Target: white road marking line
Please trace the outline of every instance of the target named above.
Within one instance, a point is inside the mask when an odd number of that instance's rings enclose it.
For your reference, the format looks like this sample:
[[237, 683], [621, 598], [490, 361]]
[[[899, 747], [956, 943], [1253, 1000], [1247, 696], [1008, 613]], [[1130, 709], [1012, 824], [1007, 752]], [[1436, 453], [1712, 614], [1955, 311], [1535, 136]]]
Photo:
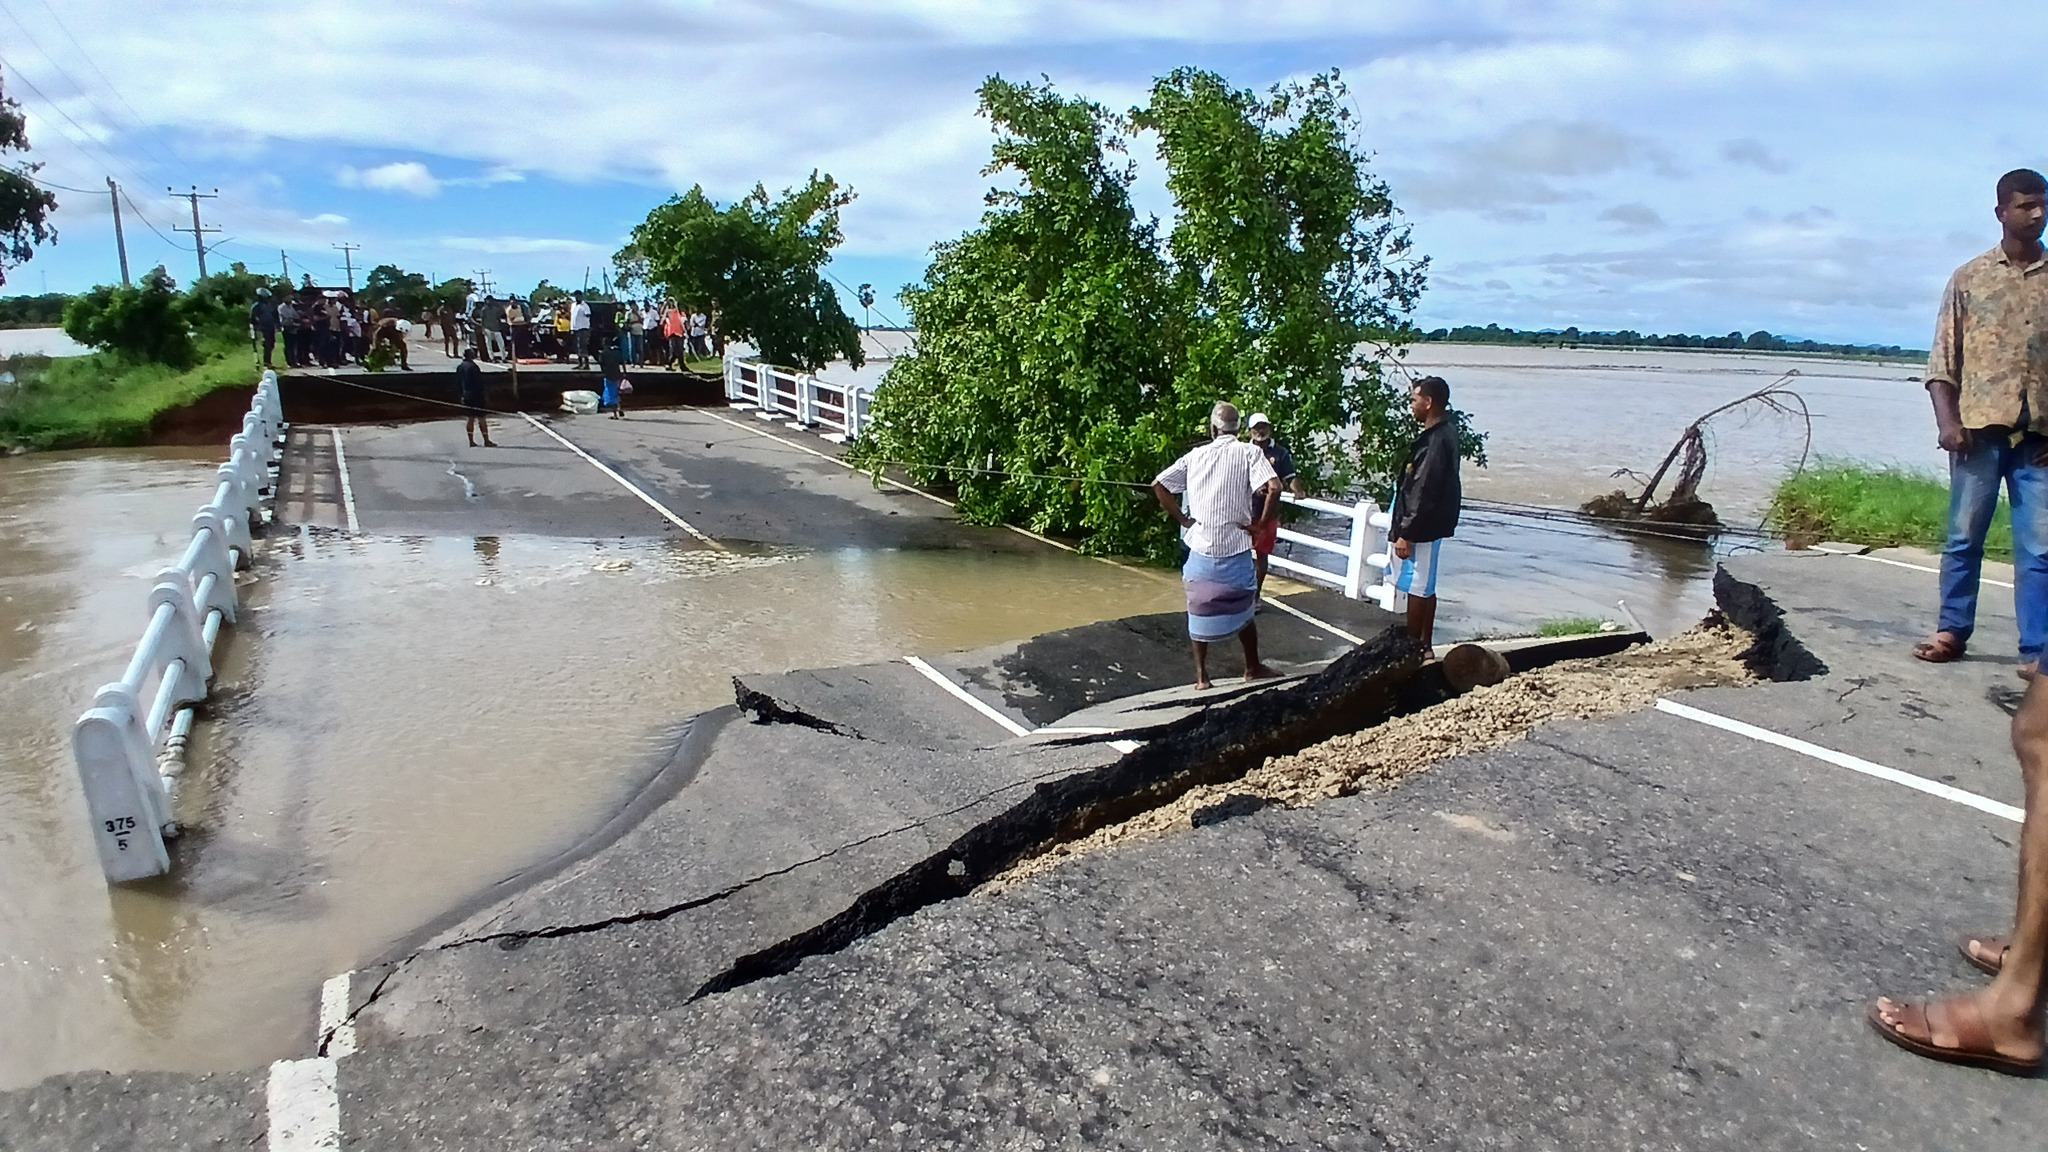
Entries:
[[304, 1060], [283, 1060], [272, 1063], [267, 1088], [268, 1135], [266, 1144], [270, 1152], [338, 1152], [340, 1145], [340, 1113], [336, 1084], [337, 1063], [333, 1057], [316, 1057]]
[[971, 694], [926, 662], [916, 656], [905, 656], [904, 661], [952, 695], [966, 703], [985, 716], [999, 724], [1016, 736], [1030, 735], [1030, 730], [995, 708]]
[[[765, 429], [748, 425], [710, 411], [703, 411], [702, 414], [727, 425], [773, 440], [792, 448], [838, 465], [850, 471], [862, 471], [843, 459], [796, 442]], [[883, 475], [881, 482], [922, 497], [949, 508], [956, 508], [955, 504], [933, 494]]]
[[349, 1017], [349, 1002], [352, 973], [343, 973], [327, 979], [322, 986], [319, 1009], [318, 1039], [325, 1044], [325, 1054], [337, 1058], [348, 1056], [356, 1052], [356, 1029]]
[[360, 534], [360, 527], [347, 464], [341, 427], [330, 428], [336, 460], [348, 531], [352, 535]]
[[1128, 740], [1114, 740], [1108, 742], [1109, 746], [1127, 754], [1136, 750], [1141, 746], [1139, 742]]
[[1894, 783], [2017, 823], [2024, 822], [2024, 810], [1986, 797], [1762, 728], [1659, 697], [1655, 704], [1657, 710], [1809, 756], [1846, 769]]
[[1277, 597], [1269, 599], [1262, 599], [1261, 603], [1275, 608], [1331, 633], [1337, 637], [1354, 645], [1362, 645], [1365, 641], [1357, 636], [1285, 603]]
[[653, 497], [583, 449], [555, 431], [530, 414], [520, 414], [534, 427], [569, 449], [657, 512], [670, 522], [709, 547], [724, 549], [722, 545], [684, 520]]
[[[1939, 568], [1871, 555], [1857, 554], [1856, 558], [1907, 569], [1939, 575]], [[1980, 576], [1980, 583], [1987, 584], [2002, 588], [2011, 589], [2015, 586], [2011, 583]], [[1835, 555], [1841, 555], [1841, 553], [1829, 553]]]

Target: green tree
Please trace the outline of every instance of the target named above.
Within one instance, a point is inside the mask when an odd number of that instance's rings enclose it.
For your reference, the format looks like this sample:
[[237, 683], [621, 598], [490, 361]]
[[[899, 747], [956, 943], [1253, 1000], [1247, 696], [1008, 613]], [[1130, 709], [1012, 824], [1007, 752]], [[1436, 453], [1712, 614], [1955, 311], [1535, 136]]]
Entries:
[[656, 207], [633, 231], [629, 245], [614, 258], [615, 266], [645, 265], [632, 271], [649, 287], [667, 294], [688, 308], [712, 310], [725, 337], [749, 341], [768, 361], [811, 371], [841, 357], [858, 367], [864, 360], [858, 327], [846, 314], [821, 269], [841, 241], [840, 212], [855, 194], [814, 171], [804, 186], [786, 190], [773, 201], [761, 185], [729, 207], [721, 208], [697, 187]]
[[537, 283], [528, 298], [533, 304], [543, 306], [570, 299], [572, 295], [569, 291], [553, 285], [545, 278]]
[[[8, 166], [0, 166], [0, 284], [5, 284], [5, 268], [26, 262], [32, 256], [35, 244], [55, 242], [56, 233], [47, 220], [57, 206], [56, 195], [34, 183], [32, 177], [42, 166], [37, 163], [18, 162]], [[17, 103], [0, 92], [0, 154], [27, 151], [29, 146], [24, 121]]]
[[450, 308], [460, 312], [466, 304], [467, 298], [473, 288], [473, 282], [464, 277], [455, 277], [443, 281], [432, 289], [432, 301], [435, 306]]
[[237, 337], [246, 331], [250, 310], [259, 290], [268, 290], [275, 299], [292, 291], [289, 280], [252, 271], [242, 262], [231, 263], [227, 270], [213, 273], [194, 282], [188, 291], [183, 316], [186, 322], [200, 332]]
[[424, 275], [406, 271], [392, 264], [380, 264], [369, 271], [360, 291], [356, 293], [357, 301], [382, 313], [393, 312], [406, 319], [415, 319], [437, 305], [435, 288]]
[[[1328, 488], [1362, 487], [1383, 494], [1414, 431], [1403, 386], [1382, 369], [1383, 353], [1415, 336], [1406, 319], [1422, 287], [1426, 263], [1413, 255], [1386, 186], [1369, 174], [1335, 73], [1260, 96], [1231, 89], [1213, 74], [1183, 69], [1156, 82], [1150, 104], [1124, 117], [1051, 88], [990, 78], [980, 89], [980, 109], [997, 131], [989, 173], [1013, 176], [1015, 187], [991, 190], [979, 229], [937, 247], [923, 282], [903, 290], [919, 343], [885, 375], [856, 457], [871, 466], [904, 461], [918, 478], [956, 484], [963, 516], [1082, 537], [1088, 551], [1173, 557], [1178, 538], [1144, 491], [1155, 472], [1202, 438], [1208, 409], [1217, 398], [1273, 412], [1308, 477]], [[1132, 164], [1121, 157], [1133, 127], [1155, 132], [1177, 211], [1169, 237], [1131, 209]]]
[[901, 293], [919, 343], [892, 366], [876, 396], [872, 429], [859, 443], [859, 458], [873, 465], [891, 459], [909, 462], [918, 480], [954, 483], [963, 517], [980, 522], [1019, 522], [1039, 531], [1091, 535], [1090, 544], [1109, 551], [1144, 552], [1161, 541], [1140, 501], [1122, 484], [1183, 447], [1203, 415], [1175, 389], [1175, 356], [1181, 320], [1174, 308], [1154, 226], [1137, 218], [1130, 201], [1132, 165], [1108, 160], [1126, 149], [1121, 120], [1098, 103], [1062, 97], [1048, 86], [1012, 83], [997, 77], [980, 87], [980, 109], [998, 135], [986, 174], [1013, 173], [1017, 187], [990, 191], [980, 228], [937, 247], [924, 279]]
[[199, 357], [188, 318], [194, 305], [191, 297], [179, 292], [161, 264], [143, 276], [135, 286], [101, 285], [74, 299], [65, 309], [63, 329], [78, 342], [140, 362], [155, 362], [181, 369], [192, 367]]

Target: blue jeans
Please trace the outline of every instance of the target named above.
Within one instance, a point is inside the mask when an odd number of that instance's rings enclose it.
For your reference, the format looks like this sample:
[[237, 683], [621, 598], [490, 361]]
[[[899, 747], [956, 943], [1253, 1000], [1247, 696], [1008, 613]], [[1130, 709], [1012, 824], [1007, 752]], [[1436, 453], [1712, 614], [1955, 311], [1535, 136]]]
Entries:
[[2015, 556], [2014, 598], [2021, 662], [2038, 661], [2048, 632], [2048, 468], [2034, 463], [2034, 456], [2048, 445], [2048, 439], [2030, 435], [2018, 446], [2011, 445], [2007, 436], [1975, 434], [1969, 453], [1951, 456], [1951, 497], [1947, 540], [1942, 553], [1940, 580], [1942, 598], [1938, 628], [1967, 642], [1974, 629], [1984, 543], [2003, 482], [2009, 496]]

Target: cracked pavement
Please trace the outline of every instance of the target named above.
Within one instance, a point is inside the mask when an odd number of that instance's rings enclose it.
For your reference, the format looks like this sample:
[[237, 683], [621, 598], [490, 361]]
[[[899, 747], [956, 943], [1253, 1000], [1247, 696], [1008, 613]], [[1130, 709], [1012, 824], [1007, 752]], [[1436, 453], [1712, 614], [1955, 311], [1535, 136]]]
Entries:
[[[1976, 983], [1952, 947], [1957, 932], [2003, 928], [2011, 912], [2014, 826], [2001, 818], [1662, 712], [1547, 726], [1509, 747], [1451, 761], [1393, 788], [1298, 809], [1245, 807], [1168, 838], [1086, 858], [1012, 887], [928, 903], [777, 973], [697, 995], [746, 948], [825, 921], [953, 843], [960, 831], [1119, 760], [1102, 743], [986, 745], [966, 712], [950, 735], [935, 714], [887, 717], [896, 684], [881, 670], [835, 670], [749, 684], [798, 720], [760, 725], [727, 715], [686, 788], [606, 846], [516, 896], [437, 931], [405, 966], [357, 973], [359, 1051], [338, 1063], [343, 1148], [1608, 1148], [1836, 1147], [2034, 1149], [2048, 1121], [2044, 1085], [1916, 1060], [1869, 1035], [1861, 1010], [1870, 997]], [[1680, 693], [1681, 702], [2012, 803], [2019, 790], [2006, 736], [2008, 661], [1921, 666], [1907, 654], [1931, 613], [1933, 577], [1845, 557], [1787, 555], [1729, 561], [1730, 575], [1785, 613], [1780, 646], [1826, 672], [1812, 680]], [[0, 1097], [0, 1146], [69, 1147], [53, 1116], [115, 1132], [124, 1115], [172, 1146], [232, 1141], [250, 1130], [248, 1079], [154, 1077], [145, 1092], [71, 1078]], [[2011, 642], [2010, 608], [1986, 596], [1979, 648]]]

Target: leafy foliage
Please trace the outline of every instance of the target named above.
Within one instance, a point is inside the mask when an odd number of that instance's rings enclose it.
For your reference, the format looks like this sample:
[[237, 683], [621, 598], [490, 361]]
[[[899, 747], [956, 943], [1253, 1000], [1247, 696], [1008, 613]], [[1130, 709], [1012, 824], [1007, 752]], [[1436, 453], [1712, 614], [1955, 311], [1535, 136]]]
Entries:
[[[35, 183], [30, 177], [42, 167], [35, 163], [20, 163], [10, 167], [0, 167], [0, 284], [5, 284], [5, 268], [25, 262], [32, 256], [35, 244], [54, 242], [57, 234], [47, 221], [58, 205], [55, 195]], [[17, 103], [0, 92], [0, 153], [28, 151], [24, 119]]]
[[415, 319], [439, 304], [435, 288], [423, 274], [408, 272], [392, 264], [379, 264], [369, 272], [355, 298], [360, 303], [384, 313], [394, 312], [403, 317]]
[[189, 368], [197, 361], [198, 353], [189, 321], [195, 309], [193, 301], [179, 292], [161, 264], [128, 287], [101, 285], [74, 299], [65, 309], [63, 326], [68, 335], [82, 343], [135, 362], [151, 362], [177, 369]]
[[281, 278], [251, 271], [243, 262], [233, 262], [226, 271], [213, 273], [194, 282], [186, 296], [185, 319], [190, 325], [202, 331], [238, 337], [246, 331], [250, 307], [256, 299], [259, 290], [268, 290], [273, 299], [281, 299], [292, 291], [290, 281]]
[[821, 269], [841, 240], [840, 212], [855, 196], [829, 177], [813, 172], [804, 187], [786, 190], [772, 202], [762, 185], [731, 206], [722, 209], [697, 187], [654, 208], [633, 231], [629, 245], [614, 258], [615, 266], [626, 280], [660, 290], [688, 309], [715, 311], [724, 336], [749, 341], [768, 361], [812, 371], [840, 357], [858, 366], [864, 360], [857, 327], [845, 313]]
[[1894, 345], [1830, 343], [1801, 339], [1790, 339], [1759, 330], [1744, 336], [1739, 330], [1719, 337], [1675, 333], [1664, 335], [1627, 330], [1609, 331], [1584, 330], [1574, 327], [1529, 331], [1490, 325], [1434, 329], [1421, 338], [1425, 341], [1567, 347], [1583, 346], [1654, 347], [1680, 349], [1732, 350], [1811, 353], [1908, 359], [1924, 358], [1928, 352]]
[[[1012, 174], [1015, 187], [991, 190], [979, 229], [937, 247], [923, 282], [903, 290], [919, 344], [885, 376], [857, 456], [871, 466], [901, 461], [921, 480], [955, 483], [966, 517], [1083, 537], [1087, 550], [1171, 559], [1179, 543], [1142, 491], [1156, 472], [1204, 436], [1208, 409], [1219, 398], [1272, 413], [1309, 483], [1324, 489], [1386, 489], [1415, 431], [1405, 391], [1364, 348], [1389, 349], [1414, 337], [1406, 318], [1423, 286], [1426, 261], [1415, 256], [1386, 186], [1371, 175], [1354, 137], [1344, 88], [1334, 73], [1255, 96], [1210, 73], [1185, 68], [1155, 82], [1149, 105], [1123, 116], [1040, 85], [990, 78], [980, 89], [980, 108], [998, 134], [987, 174]], [[1155, 133], [1177, 211], [1169, 236], [1136, 216], [1129, 199], [1136, 168], [1124, 156], [1133, 130]]]
[[432, 295], [435, 306], [449, 308], [459, 311], [464, 307], [468, 296], [473, 289], [473, 282], [464, 277], [455, 277], [443, 281], [439, 284], [434, 286]]
[[0, 329], [55, 326], [61, 324], [63, 310], [72, 298], [68, 293], [47, 293], [39, 295], [0, 297]]

